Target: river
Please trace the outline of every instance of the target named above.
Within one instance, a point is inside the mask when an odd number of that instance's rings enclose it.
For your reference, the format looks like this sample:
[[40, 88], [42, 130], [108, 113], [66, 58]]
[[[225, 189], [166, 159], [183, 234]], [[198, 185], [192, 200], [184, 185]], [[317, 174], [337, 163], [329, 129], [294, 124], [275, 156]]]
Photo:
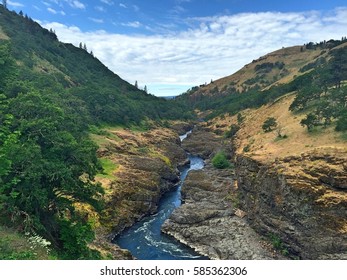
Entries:
[[[156, 214], [146, 217], [128, 229], [124, 231], [114, 239], [114, 243], [118, 244], [121, 248], [128, 249], [135, 258], [142, 260], [177, 260], [200, 259], [207, 259], [190, 248], [182, 244], [173, 238], [161, 233], [161, 227], [165, 220], [169, 218], [174, 209], [181, 205], [181, 186], [190, 170], [198, 170], [204, 168], [204, 161], [199, 157], [187, 154], [190, 160], [190, 165], [182, 169], [180, 175], [181, 183], [172, 191], [165, 194], [161, 199], [159, 203], [158, 211]], [[180, 136], [181, 142], [192, 132], [190, 131], [185, 134]]]

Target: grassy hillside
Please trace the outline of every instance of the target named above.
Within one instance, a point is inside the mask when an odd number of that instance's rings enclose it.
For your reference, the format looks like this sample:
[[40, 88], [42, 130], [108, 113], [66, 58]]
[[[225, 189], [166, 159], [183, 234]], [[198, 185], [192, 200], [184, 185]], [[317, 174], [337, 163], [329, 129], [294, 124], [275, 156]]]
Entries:
[[[214, 117], [226, 113], [233, 115], [244, 109], [251, 108], [255, 108], [273, 102], [278, 98], [291, 92], [297, 92], [305, 88], [305, 89], [321, 93], [320, 88], [324, 88], [336, 86], [334, 79], [342, 81], [347, 79], [345, 68], [343, 67], [346, 54], [346, 49], [347, 45], [346, 40], [338, 41], [330, 41], [317, 44], [308, 44], [304, 46], [298, 46], [279, 50], [264, 56], [247, 65], [234, 74], [230, 76], [214, 81], [207, 85], [203, 85], [193, 88], [180, 97], [194, 108], [205, 111], [210, 110], [210, 117]], [[311, 83], [311, 89], [308, 88]]]
[[[19, 67], [17, 73], [18, 79], [35, 88], [44, 91], [52, 90], [60, 93], [73, 94], [84, 102], [93, 123], [103, 123], [122, 124], [137, 123], [147, 118], [154, 119], [183, 117], [188, 116], [185, 109], [174, 101], [170, 102], [150, 95], [123, 80], [111, 71], [85, 49], [76, 47], [72, 45], [59, 42], [53, 31], [46, 30], [28, 16], [18, 15], [14, 12], [9, 11], [0, 6], [0, 36], [1, 44], [9, 43], [11, 54]], [[11, 93], [13, 97], [23, 89], [19, 88]]]

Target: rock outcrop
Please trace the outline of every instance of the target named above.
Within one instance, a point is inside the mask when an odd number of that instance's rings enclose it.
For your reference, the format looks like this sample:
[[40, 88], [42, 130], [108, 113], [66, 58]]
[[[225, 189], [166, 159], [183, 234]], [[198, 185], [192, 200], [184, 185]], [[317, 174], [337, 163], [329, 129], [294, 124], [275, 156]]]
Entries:
[[242, 209], [247, 212], [247, 218], [252, 227], [259, 233], [265, 236], [274, 237], [280, 242], [283, 249], [293, 256], [304, 259], [347, 259], [347, 174], [346, 165], [347, 153], [343, 151], [323, 150], [275, 160], [274, 162], [265, 164], [240, 154], [236, 161], [236, 171], [240, 196], [239, 199]]
[[193, 248], [200, 253], [212, 259], [272, 259], [273, 255], [267, 250], [265, 244], [248, 224], [245, 218], [238, 216], [236, 212], [235, 202], [233, 196], [233, 173], [231, 169], [225, 170], [216, 170], [208, 164], [203, 170], [195, 171], [190, 171], [182, 188], [182, 195], [184, 199], [184, 204], [173, 212], [172, 216], [163, 224], [162, 231], [174, 237], [183, 243]]
[[95, 217], [98, 225], [96, 240], [91, 246], [101, 251], [106, 250], [116, 259], [130, 259], [131, 255], [128, 251], [120, 249], [118, 246], [102, 242], [106, 239], [109, 243], [118, 233], [131, 226], [145, 216], [156, 213], [159, 201], [163, 194], [172, 189], [179, 183], [179, 174], [178, 167], [186, 163], [187, 159], [186, 153], [181, 147], [180, 139], [175, 131], [168, 129], [160, 128], [150, 130], [146, 132], [137, 132], [124, 129], [107, 130], [100, 135], [94, 135], [93, 138], [99, 145], [98, 155], [103, 160], [109, 163], [113, 166], [113, 170], [109, 170], [107, 174], [101, 174], [96, 178], [103, 186], [105, 190], [105, 198], [106, 206], [104, 211], [100, 215]]

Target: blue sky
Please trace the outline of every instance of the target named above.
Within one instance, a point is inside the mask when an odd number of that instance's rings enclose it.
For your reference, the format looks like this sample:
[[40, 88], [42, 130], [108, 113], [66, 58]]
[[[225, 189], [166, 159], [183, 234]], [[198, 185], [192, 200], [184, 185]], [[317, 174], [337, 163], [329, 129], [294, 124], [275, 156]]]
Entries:
[[54, 29], [61, 41], [74, 43], [77, 47], [81, 41], [108, 67], [130, 83], [137, 81], [140, 87], [146, 85], [150, 93], [157, 95], [176, 95], [194, 86], [232, 74], [249, 62], [271, 51], [284, 47], [331, 39], [339, 39], [343, 36], [347, 36], [347, 1], [331, 0], [272, 1], [260, 0], [99, 0], [8, 0], [8, 6], [10, 10], [22, 11], [45, 27]]

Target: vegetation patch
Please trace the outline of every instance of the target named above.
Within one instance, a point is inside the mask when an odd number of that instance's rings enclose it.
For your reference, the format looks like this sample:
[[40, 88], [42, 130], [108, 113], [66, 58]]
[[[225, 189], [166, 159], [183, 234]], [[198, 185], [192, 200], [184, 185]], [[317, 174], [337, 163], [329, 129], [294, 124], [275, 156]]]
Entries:
[[278, 235], [271, 233], [268, 235], [271, 243], [274, 248], [275, 249], [281, 253], [282, 255], [287, 256], [289, 255], [289, 252], [287, 248], [284, 244], [283, 242]]
[[112, 160], [106, 158], [102, 158], [101, 157], [100, 162], [102, 166], [103, 172], [97, 175], [99, 177], [103, 178], [114, 179], [114, 175], [113, 174], [117, 169], [119, 165], [115, 164]]
[[23, 235], [18, 233], [14, 230], [0, 225], [0, 260], [37, 260], [52, 259], [56, 258], [51, 254], [49, 247], [50, 243], [45, 240], [41, 237], [37, 235], [33, 236]]
[[224, 152], [223, 151], [219, 151], [212, 159], [212, 164], [215, 168], [220, 169], [224, 169], [232, 167], [226, 156]]

